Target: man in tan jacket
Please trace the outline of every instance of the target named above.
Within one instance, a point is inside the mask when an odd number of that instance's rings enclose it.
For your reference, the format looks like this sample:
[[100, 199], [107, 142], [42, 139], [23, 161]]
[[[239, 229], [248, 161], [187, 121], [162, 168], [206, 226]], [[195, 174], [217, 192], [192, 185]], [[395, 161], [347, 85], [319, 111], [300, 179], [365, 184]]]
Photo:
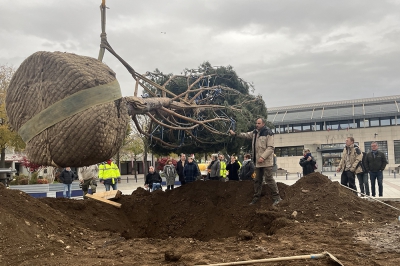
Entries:
[[354, 144], [354, 138], [349, 136], [346, 140], [346, 145], [343, 151], [341, 160], [337, 169], [337, 173], [338, 172], [342, 171], [341, 178], [341, 184], [349, 187], [354, 190], [357, 190], [355, 183], [355, 175], [362, 172], [362, 167], [360, 163], [362, 160], [363, 155], [361, 151], [358, 146]]
[[[255, 204], [259, 199], [261, 195], [263, 179], [264, 176], [266, 183], [272, 191], [273, 205], [277, 205], [282, 199], [280, 197], [278, 188], [272, 174], [273, 161], [274, 149], [274, 135], [272, 131], [265, 126], [266, 121], [262, 118], [258, 118], [256, 121], [256, 129], [253, 131], [238, 134], [238, 137], [252, 139], [252, 159], [255, 165], [255, 171], [256, 175], [255, 179], [254, 188], [255, 193], [252, 201], [249, 205]], [[230, 130], [230, 134], [235, 135], [234, 131]]]

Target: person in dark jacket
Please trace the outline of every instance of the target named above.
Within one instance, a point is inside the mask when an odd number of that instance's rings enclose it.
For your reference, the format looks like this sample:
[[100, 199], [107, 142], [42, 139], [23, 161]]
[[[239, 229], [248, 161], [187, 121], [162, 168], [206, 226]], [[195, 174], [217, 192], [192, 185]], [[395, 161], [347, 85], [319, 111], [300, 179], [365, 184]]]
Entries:
[[383, 171], [387, 165], [387, 161], [386, 157], [384, 153], [378, 150], [378, 143], [376, 142], [372, 142], [371, 145], [371, 151], [367, 154], [365, 162], [366, 162], [365, 167], [369, 174], [371, 182], [371, 192], [373, 197], [375, 197], [376, 193], [375, 192], [375, 188], [376, 180], [378, 181], [379, 197], [383, 197]]
[[314, 172], [316, 163], [315, 159], [312, 156], [310, 150], [306, 148], [306, 149], [303, 150], [303, 154], [304, 156], [300, 159], [299, 163], [301, 167], [302, 165], [303, 171], [303, 176], [305, 176], [309, 174]]
[[77, 179], [76, 178], [76, 174], [73, 171], [72, 172], [70, 167], [66, 167], [61, 173], [59, 177], [59, 180], [63, 183], [64, 187], [63, 196], [65, 198], [71, 198], [71, 188], [73, 180]]
[[239, 174], [240, 180], [252, 180], [252, 176], [254, 172], [255, 168], [254, 164], [251, 159], [251, 155], [249, 154], [247, 154], [244, 156], [244, 160], [240, 169], [240, 173]]
[[182, 153], [179, 160], [176, 165], [176, 170], [179, 177], [179, 181], [181, 182], [181, 185], [185, 185], [185, 180], [183, 172], [183, 170], [187, 163], [186, 156], [186, 155]]
[[155, 191], [156, 190], [161, 189], [162, 178], [161, 177], [155, 170], [153, 166], [150, 166], [149, 168], [149, 172], [146, 176], [145, 185], [146, 188], [150, 188], [151, 191]]
[[240, 168], [240, 166], [235, 157], [236, 156], [231, 156], [230, 158], [230, 162], [226, 165], [226, 169], [228, 173], [228, 177], [229, 181], [233, 180], [235, 181], [239, 181], [239, 177], [238, 173]]
[[364, 196], [363, 194], [366, 194], [368, 197], [370, 194], [368, 176], [368, 172], [365, 167], [367, 155], [365, 152], [362, 152], [363, 156], [362, 161], [360, 162], [363, 172], [357, 174], [357, 178], [359, 182], [360, 190], [362, 194], [361, 194], [362, 198]]
[[188, 161], [183, 170], [184, 177], [185, 179], [185, 183], [189, 183], [194, 182], [199, 174], [200, 174], [198, 168], [197, 164], [194, 163], [192, 157], [190, 157], [189, 156]]

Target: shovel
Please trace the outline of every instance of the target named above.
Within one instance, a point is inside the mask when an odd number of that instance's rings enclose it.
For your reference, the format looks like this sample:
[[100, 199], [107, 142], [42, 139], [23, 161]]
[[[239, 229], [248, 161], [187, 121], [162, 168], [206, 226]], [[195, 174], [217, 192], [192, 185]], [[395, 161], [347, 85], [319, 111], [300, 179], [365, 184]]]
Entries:
[[[283, 257], [264, 259], [254, 260], [244, 261], [230, 262], [226, 263], [208, 264], [207, 266], [213, 266], [232, 265], [238, 265], [251, 264], [269, 262], [283, 261], [290, 260], [311, 259], [315, 259], [328, 258], [337, 264], [337, 265], [344, 266], [338, 259], [328, 252], [324, 252], [319, 254], [303, 255], [297, 256]], [[198, 265], [201, 266], [205, 266], [207, 265]]]

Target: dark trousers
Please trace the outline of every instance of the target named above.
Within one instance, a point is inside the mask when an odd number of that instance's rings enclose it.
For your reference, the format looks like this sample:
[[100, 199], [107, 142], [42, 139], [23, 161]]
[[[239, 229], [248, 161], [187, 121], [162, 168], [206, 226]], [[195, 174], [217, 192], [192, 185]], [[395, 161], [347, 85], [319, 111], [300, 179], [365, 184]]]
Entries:
[[376, 182], [376, 180], [378, 181], [379, 197], [382, 197], [383, 195], [383, 172], [381, 171], [377, 171], [379, 172], [369, 172], [371, 183], [371, 190], [372, 196], [375, 196], [376, 194], [375, 186]]
[[369, 196], [370, 195], [369, 184], [368, 177], [368, 173], [360, 173], [356, 175], [359, 182], [359, 185], [361, 193], [365, 194]]
[[185, 179], [183, 175], [179, 175], [179, 180], [181, 183], [181, 185], [185, 185], [186, 183]]
[[355, 173], [350, 171], [343, 171], [341, 177], [341, 184], [350, 188], [357, 191], [357, 189], [355, 183]]
[[87, 180], [83, 180], [82, 187], [83, 192], [84, 196], [88, 193], [89, 186], [91, 187], [92, 193], [90, 194], [96, 193], [97, 184], [94, 184], [93, 179], [89, 179]]
[[280, 198], [279, 191], [279, 190], [275, 181], [272, 174], [272, 166], [270, 167], [263, 167], [255, 168], [256, 178], [255, 176], [254, 183], [254, 193], [253, 200], [258, 200], [261, 196], [263, 180], [265, 180], [265, 181], [268, 186], [272, 191], [272, 196], [273, 200], [276, 200]]
[[167, 185], [167, 190], [171, 190], [174, 189], [174, 185]]

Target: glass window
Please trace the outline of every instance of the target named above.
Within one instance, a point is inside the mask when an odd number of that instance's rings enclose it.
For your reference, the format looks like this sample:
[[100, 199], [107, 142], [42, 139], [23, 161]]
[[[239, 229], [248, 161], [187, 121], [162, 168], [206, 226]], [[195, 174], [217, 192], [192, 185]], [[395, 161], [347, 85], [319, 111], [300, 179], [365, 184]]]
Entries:
[[276, 147], [274, 153], [275, 151], [276, 156], [279, 157], [298, 156], [302, 156], [303, 154], [303, 152], [304, 146], [291, 146], [289, 147]]
[[339, 129], [345, 129], [345, 130], [350, 128], [350, 122], [352, 125], [352, 121], [346, 120], [341, 120], [343, 121], [339, 121]]
[[396, 125], [399, 123], [396, 123], [396, 118], [395, 117], [391, 117], [391, 125]]
[[[384, 153], [388, 161], [388, 150], [387, 141], [376, 141], [378, 145], [378, 150]], [[364, 142], [364, 149], [367, 153], [371, 151], [371, 143], [375, 141], [366, 141], [368, 142]]]
[[328, 122], [327, 123], [327, 130], [337, 130], [339, 126], [339, 122], [337, 121], [330, 121]]
[[[339, 165], [342, 153], [340, 152], [323, 152], [322, 155], [322, 159], [323, 167], [332, 167], [337, 168]], [[329, 168], [328, 170], [330, 170]]]
[[395, 160], [395, 164], [400, 164], [400, 140], [394, 140], [394, 152]]
[[[328, 149], [344, 149], [345, 145], [346, 138], [345, 140], [344, 138], [343, 143], [339, 143], [325, 144], [321, 144], [321, 150]], [[354, 143], [358, 146], [359, 146], [359, 143], [357, 142]]]
[[311, 131], [311, 125], [309, 124], [303, 124], [302, 127], [302, 131]]
[[[356, 128], [360, 128], [361, 127], [360, 124], [360, 119], [355, 119], [355, 124]], [[361, 120], [363, 120], [362, 118]]]
[[280, 125], [279, 127], [279, 131], [282, 135], [282, 133], [286, 133], [286, 126], [282, 125]]
[[290, 125], [290, 128], [293, 130], [290, 132], [301, 132], [302, 130], [301, 124], [293, 124], [295, 125]]
[[369, 120], [367, 119], [360, 119], [360, 128], [369, 127]]
[[281, 157], [281, 148], [278, 147], [274, 149], [274, 152], [277, 157]]
[[371, 118], [370, 121], [370, 127], [375, 127], [379, 126], [379, 118]]
[[291, 156], [296, 156], [296, 147], [289, 147], [289, 151], [288, 155]]
[[386, 117], [384, 118], [380, 118], [380, 125], [383, 126], [390, 126], [391, 124], [391, 119], [390, 117]]
[[281, 147], [281, 157], [287, 157], [288, 155], [288, 148], [287, 147], [283, 147], [282, 149]]

